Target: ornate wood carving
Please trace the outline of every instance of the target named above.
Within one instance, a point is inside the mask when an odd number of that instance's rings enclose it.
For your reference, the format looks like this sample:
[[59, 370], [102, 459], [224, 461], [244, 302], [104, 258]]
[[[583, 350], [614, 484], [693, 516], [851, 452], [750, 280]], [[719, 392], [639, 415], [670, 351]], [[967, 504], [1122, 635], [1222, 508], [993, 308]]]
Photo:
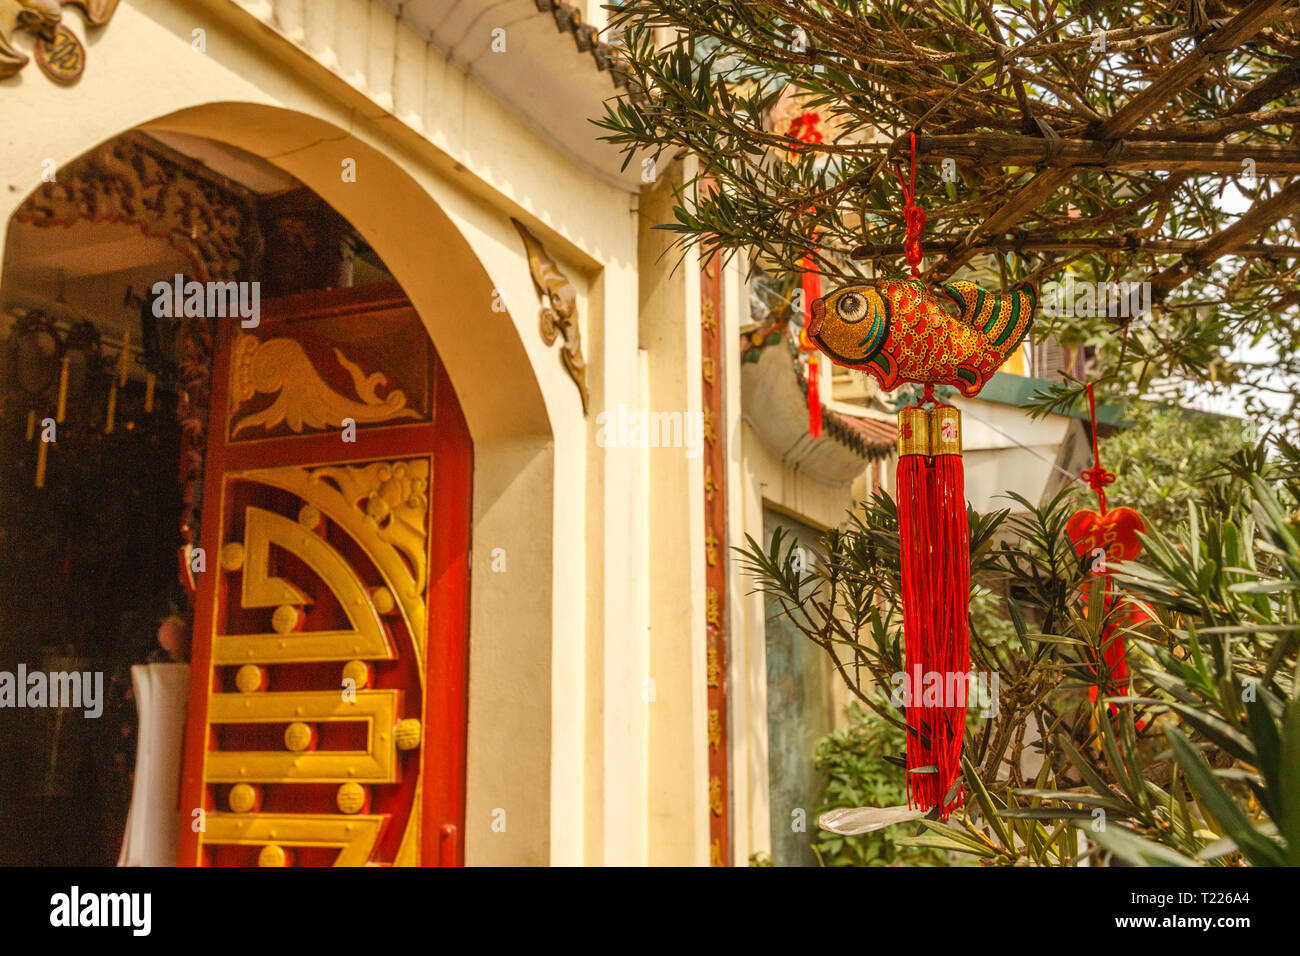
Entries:
[[541, 334], [544, 342], [550, 347], [559, 335], [565, 340], [560, 354], [564, 364], [580, 392], [584, 414], [588, 408], [589, 396], [586, 380], [586, 367], [582, 352], [575, 293], [571, 284], [537, 238], [520, 222], [512, 218], [512, 222], [520, 234], [525, 246], [533, 283], [544, 304], [540, 313]]
[[[429, 458], [312, 469], [297, 465], [227, 474], [232, 501], [279, 502], [277, 506], [244, 505], [241, 524], [228, 529], [220, 549], [230, 600], [239, 604], [211, 634], [211, 662], [217, 669], [237, 669], [230, 690], [219, 676], [207, 701], [207, 722], [214, 745], [206, 754], [203, 776], [209, 786], [233, 785], [209, 815], [199, 843], [208, 848], [251, 846], [299, 854], [318, 849], [338, 850], [334, 865], [364, 864], [385, 829], [398, 828], [394, 864], [411, 864], [417, 860], [419, 797], [394, 791], [406, 773], [418, 772], [419, 761], [403, 761], [401, 754], [419, 747], [421, 731], [416, 687], [371, 686], [376, 662], [396, 662], [424, 687], [425, 612], [423, 586], [413, 587], [410, 565], [393, 560], [392, 529], [400, 523], [422, 575], [427, 544]], [[330, 662], [348, 662], [341, 671], [350, 691], [298, 688], [288, 671]], [[321, 812], [307, 802], [291, 808], [295, 785], [328, 785], [340, 816]], [[403, 596], [404, 627], [384, 623], [396, 610], [393, 591]], [[266, 748], [265, 727], [282, 728], [283, 747]], [[370, 505], [397, 496], [404, 518]], [[270, 814], [248, 814], [273, 793], [280, 795]], [[293, 491], [294, 502], [267, 493], [266, 487]], [[359, 521], [355, 498], [367, 509]], [[340, 493], [331, 482], [347, 485], [347, 494]]]
[[[231, 367], [231, 436], [236, 439], [244, 429], [258, 427], [270, 430], [283, 423], [293, 432], [341, 427], [348, 418], [357, 423], [378, 423], [420, 417], [420, 413], [408, 407], [405, 392], [394, 389], [381, 399], [375, 391], [387, 383], [387, 376], [378, 372], [367, 375], [337, 348], [332, 350], [337, 361], [349, 374], [359, 400], [349, 398], [337, 392], [323, 379], [298, 340], [281, 337], [260, 340], [253, 335], [241, 334], [235, 344]], [[276, 394], [274, 402], [267, 408], [247, 414], [237, 420], [235, 413], [259, 393]]]
[[[470, 461], [468, 429], [419, 317], [393, 288], [372, 288], [269, 299], [255, 338], [229, 322], [218, 326], [204, 514], [208, 569], [199, 579], [182, 797], [181, 861], [184, 865], [309, 866], [456, 864], [462, 860]], [[273, 408], [281, 395], [326, 391], [325, 405], [369, 395], [391, 378], [413, 400], [394, 416], [359, 429], [352, 440], [307, 426], [307, 414], [284, 407], [268, 416], [280, 422], [270, 434], [250, 427], [231, 440], [241, 421]], [[270, 346], [264, 368], [238, 370], [240, 349], [255, 353]], [[246, 402], [237, 396], [242, 374], [260, 386]], [[201, 807], [205, 826], [195, 831], [189, 822]], [[298, 412], [305, 427], [293, 431], [286, 423]]]
[[62, 23], [62, 6], [73, 5], [82, 9], [88, 21], [95, 26], [106, 24], [116, 10], [119, 0], [4, 0], [0, 0], [0, 78], [17, 74], [30, 60], [14, 43], [16, 33], [21, 30], [36, 35], [38, 59], [46, 72], [61, 82], [70, 82], [79, 77], [85, 61], [85, 52], [79, 40]]
[[17, 221], [43, 227], [66, 226], [78, 221], [137, 225], [147, 236], [164, 238], [190, 261], [198, 281], [229, 281], [249, 278], [262, 250], [261, 234], [257, 225], [252, 194], [233, 183], [200, 173], [198, 166], [142, 135], [126, 134], [100, 146], [59, 170], [57, 181], [43, 183], [14, 214]]

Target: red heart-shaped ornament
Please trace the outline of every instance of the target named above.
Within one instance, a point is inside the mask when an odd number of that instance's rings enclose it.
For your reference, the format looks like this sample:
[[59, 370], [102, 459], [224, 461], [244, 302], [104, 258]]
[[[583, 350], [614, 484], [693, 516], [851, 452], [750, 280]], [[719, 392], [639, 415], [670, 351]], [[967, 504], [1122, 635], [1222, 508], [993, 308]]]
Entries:
[[[1137, 511], [1127, 507], [1120, 507], [1109, 511], [1104, 515], [1091, 511], [1080, 511], [1071, 516], [1065, 527], [1066, 533], [1074, 543], [1077, 552], [1081, 558], [1100, 557], [1099, 551], [1104, 552], [1106, 565], [1133, 560], [1142, 550], [1137, 534], [1146, 530], [1145, 523]], [[1099, 569], [1096, 573], [1105, 573]]]

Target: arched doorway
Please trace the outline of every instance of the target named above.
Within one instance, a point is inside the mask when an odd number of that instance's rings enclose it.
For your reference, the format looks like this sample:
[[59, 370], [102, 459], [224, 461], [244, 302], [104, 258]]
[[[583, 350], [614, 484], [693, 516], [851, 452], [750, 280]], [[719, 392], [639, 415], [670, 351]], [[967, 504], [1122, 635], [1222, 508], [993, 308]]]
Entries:
[[[192, 602], [193, 663], [181, 806], [181, 863], [457, 863], [463, 851], [471, 442], [459, 401], [419, 314], [359, 233], [310, 190], [258, 158], [201, 138], [126, 135], [93, 149], [22, 204], [8, 231], [5, 294], [18, 369], [42, 373], [6, 379], [22, 387], [12, 418], [55, 419], [54, 441], [35, 434], [5, 444], [36, 497], [61, 487], [67, 530], [51, 554], [76, 554], [76, 519], [106, 506], [87, 484], [69, 489], [64, 472], [105, 454], [124, 433], [150, 433], [154, 462], [134, 461], [133, 489], [148, 475], [160, 497], [135, 506], [178, 519], [130, 539], [150, 560], [147, 581], [119, 556], [113, 589], [142, 597], [129, 606], [137, 630], [164, 602]], [[56, 576], [38, 577], [3, 582], [7, 594], [26, 587], [34, 610], [54, 604]], [[159, 569], [176, 545], [189, 546], [180, 568], [188, 588], [164, 596]], [[80, 658], [95, 654], [88, 619], [65, 630]], [[112, 551], [115, 541], [82, 542], [92, 552]], [[72, 586], [71, 600], [86, 603], [87, 588]]]

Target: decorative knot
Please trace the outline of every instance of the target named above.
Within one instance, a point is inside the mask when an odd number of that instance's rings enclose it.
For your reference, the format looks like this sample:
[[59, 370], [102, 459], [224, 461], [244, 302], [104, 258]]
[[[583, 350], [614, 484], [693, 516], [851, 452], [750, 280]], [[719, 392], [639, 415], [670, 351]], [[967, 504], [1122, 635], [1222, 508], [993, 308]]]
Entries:
[[1116, 480], [1116, 475], [1097, 463], [1093, 468], [1083, 470], [1079, 475], [1094, 491], [1099, 492]]

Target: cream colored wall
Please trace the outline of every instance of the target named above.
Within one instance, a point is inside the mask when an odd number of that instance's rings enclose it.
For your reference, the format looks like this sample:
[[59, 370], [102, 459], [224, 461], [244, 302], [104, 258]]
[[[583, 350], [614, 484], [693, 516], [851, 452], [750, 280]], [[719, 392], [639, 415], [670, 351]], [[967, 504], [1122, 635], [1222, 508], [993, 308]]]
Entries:
[[1010, 491], [1016, 492], [1037, 503], [1053, 473], [1059, 449], [1067, 434], [1071, 419], [1055, 414], [1033, 420], [1023, 408], [978, 400], [957, 399], [954, 403], [962, 412], [962, 441], [967, 500], [978, 511], [985, 512], [1011, 508], [1019, 511], [1019, 506], [1005, 495]]
[[[467, 853], [469, 863], [578, 863], [587, 858], [582, 841], [591, 815], [609, 814], [613, 833], [622, 823], [621, 798], [644, 792], [644, 748], [635, 725], [644, 647], [625, 633], [638, 616], [635, 594], [643, 557], [635, 502], [623, 493], [628, 466], [609, 455], [600, 507], [589, 507], [583, 491], [589, 477], [591, 426], [555, 350], [544, 347], [537, 332], [537, 301], [509, 215], [529, 221], [578, 287], [597, 395], [607, 402], [636, 397], [636, 226], [629, 195], [580, 174], [438, 55], [372, 19], [385, 14], [373, 5], [340, 2], [337, 13], [368, 17], [370, 42], [358, 47], [356, 31], [339, 28], [334, 49], [311, 48], [328, 70], [232, 3], [126, 0], [109, 25], [89, 39], [87, 76], [74, 88], [57, 87], [32, 66], [0, 87], [8, 135], [0, 142], [0, 242], [13, 209], [38, 185], [46, 156], [60, 165], [125, 129], [140, 126], [214, 137], [269, 159], [316, 190], [361, 230], [401, 281], [426, 323], [461, 398], [475, 444]], [[602, 857], [610, 862], [642, 862], [648, 856], [643, 836], [607, 840]], [[604, 576], [603, 604], [593, 610], [584, 600], [589, 557]], [[605, 728], [605, 750], [590, 754], [583, 739], [592, 714]], [[407, 52], [385, 83], [385, 35]], [[594, 645], [605, 652], [605, 674], [593, 685], [585, 662]], [[297, 4], [306, 12], [301, 37], [319, 36], [319, 7]], [[507, 551], [507, 574], [492, 574], [490, 555], [495, 546]], [[586, 803], [592, 777], [604, 778], [603, 805]], [[341, 181], [342, 159], [357, 159], [357, 183]], [[495, 808], [507, 810], [507, 832], [490, 831]], [[600, 531], [600, 547], [588, 549], [588, 513]], [[84, 38], [84, 22], [69, 10], [63, 21]], [[494, 289], [508, 307], [507, 315], [489, 311]], [[206, 53], [191, 48], [194, 30], [204, 30]], [[266, 17], [281, 4], [245, 3]]]
[[[709, 858], [707, 805], [699, 799], [708, 789], [707, 732], [704, 531], [704, 457], [688, 458], [683, 449], [657, 448], [645, 450], [651, 494], [648, 512], [651, 556], [648, 589], [650, 637], [649, 677], [654, 681], [655, 700], [646, 705], [649, 717], [649, 786], [650, 864], [707, 865]], [[671, 219], [672, 189], [695, 175], [693, 159], [688, 164], [676, 163], [661, 172], [658, 182], [641, 193], [640, 206], [643, 215], [639, 251], [641, 266], [639, 344], [644, 353], [648, 384], [645, 407], [652, 411], [688, 413], [702, 409], [699, 260], [693, 250], [675, 271], [678, 252], [670, 248], [672, 236], [651, 226]]]

